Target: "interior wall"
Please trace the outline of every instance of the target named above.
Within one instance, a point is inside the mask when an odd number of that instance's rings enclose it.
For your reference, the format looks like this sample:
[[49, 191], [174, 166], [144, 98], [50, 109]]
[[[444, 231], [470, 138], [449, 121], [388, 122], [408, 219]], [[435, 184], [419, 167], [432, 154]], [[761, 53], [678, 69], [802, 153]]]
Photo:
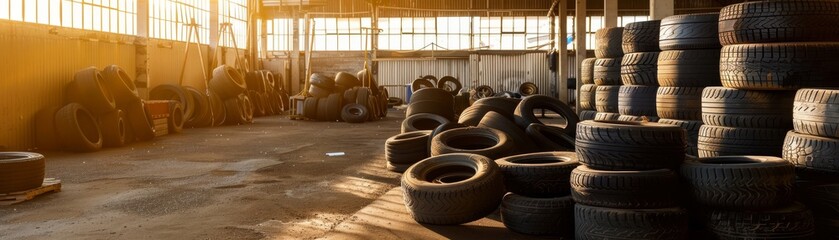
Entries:
[[0, 111], [0, 150], [33, 150], [35, 141], [34, 116], [39, 110], [53, 106], [66, 105], [64, 89], [77, 71], [90, 66], [94, 66], [100, 69], [113, 64], [119, 65], [131, 76], [135, 76], [135, 48], [133, 44], [134, 37], [58, 28], [42, 25], [0, 20], [0, 73], [4, 73], [0, 79]]

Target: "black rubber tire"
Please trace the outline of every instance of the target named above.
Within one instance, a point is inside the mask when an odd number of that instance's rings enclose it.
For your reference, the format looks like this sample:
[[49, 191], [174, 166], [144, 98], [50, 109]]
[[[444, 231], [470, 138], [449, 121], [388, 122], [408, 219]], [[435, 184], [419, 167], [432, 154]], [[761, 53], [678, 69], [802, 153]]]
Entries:
[[579, 116], [580, 121], [593, 120], [594, 120], [595, 116], [596, 116], [597, 112], [592, 110], [583, 110], [582, 112], [581, 110], [578, 116]]
[[253, 106], [254, 116], [258, 117], [267, 115], [266, 107], [270, 108], [270, 106], [266, 106], [262, 100], [261, 93], [258, 92], [253, 90], [249, 90], [247, 93], [248, 98], [251, 99], [251, 102]]
[[517, 92], [523, 96], [529, 96], [539, 94], [539, 89], [537, 85], [531, 82], [525, 82], [520, 85]]
[[498, 113], [501, 113], [506, 115], [508, 114], [512, 116], [516, 109], [522, 101], [521, 99], [508, 98], [502, 97], [486, 97], [488, 98], [483, 98], [476, 101], [471, 105], [477, 107], [475, 106], [487, 105], [495, 107], [503, 111]]
[[624, 85], [626, 86], [620, 86], [618, 101], [618, 113], [625, 115], [643, 116], [652, 117], [657, 116], [656, 107], [656, 95], [658, 88], [657, 86]]
[[116, 107], [123, 107], [140, 100], [135, 83], [127, 73], [117, 65], [112, 65], [105, 67], [101, 73], [103, 77], [105, 85], [114, 96]]
[[328, 90], [319, 86], [314, 85], [310, 85], [308, 91], [309, 95], [316, 98], [325, 98], [332, 94], [331, 90]]
[[594, 169], [609, 170], [644, 170], [664, 168], [674, 169], [685, 159], [686, 140], [684, 130], [677, 126], [655, 123], [606, 121], [602, 122], [594, 121], [586, 121], [578, 124], [576, 139], [576, 149], [580, 162]]
[[506, 134], [514, 147], [513, 146], [512, 153], [530, 153], [538, 150], [535, 144], [527, 135], [524, 130], [501, 114], [493, 111], [486, 113], [479, 123], [478, 127], [492, 128], [500, 131]]
[[575, 239], [582, 240], [625, 239], [654, 239], [658, 240], [673, 239], [688, 239], [688, 213], [684, 209], [678, 208], [650, 209], [621, 209], [597, 207], [580, 204], [575, 204]]
[[658, 68], [657, 73], [658, 82], [660, 86], [675, 87], [696, 87], [717, 86], [721, 85], [720, 78], [720, 53], [719, 49], [699, 49], [695, 50], [674, 50], [664, 51], [660, 53], [657, 63]]
[[618, 113], [619, 109], [619, 102], [620, 86], [597, 86], [595, 94], [595, 108], [598, 112], [609, 113]]
[[575, 138], [563, 129], [558, 127], [544, 125], [537, 123], [531, 123], [525, 130], [528, 137], [538, 146], [541, 151], [573, 151], [575, 147]]
[[343, 95], [339, 93], [334, 93], [329, 95], [329, 96], [326, 100], [326, 108], [327, 114], [325, 120], [330, 121], [339, 121], [340, 119], [341, 112], [343, 108]]
[[512, 121], [514, 121], [514, 117], [512, 113], [505, 110], [494, 105], [489, 105], [480, 104], [476, 105], [473, 105], [463, 111], [459, 117], [458, 122], [459, 123], [470, 126], [477, 126], [484, 116], [486, 114], [491, 111], [495, 112], [500, 113]]
[[[437, 87], [445, 90], [452, 94], [454, 96], [458, 94], [461, 90], [463, 86], [461, 82], [456, 78], [449, 76], [444, 76], [438, 80], [436, 85]], [[453, 86], [455, 87], [450, 86], [449, 84], [455, 85]]]
[[42, 109], [35, 114], [35, 139], [38, 150], [57, 150], [61, 148], [60, 142], [57, 138], [57, 131], [55, 123], [55, 116], [60, 107], [53, 106]]
[[321, 87], [320, 88], [331, 92], [335, 86], [337, 84], [336, 83], [333, 79], [318, 73], [313, 73], [310, 77], [310, 84], [313, 86]]
[[190, 118], [194, 113], [195, 109], [194, 107], [195, 103], [193, 98], [187, 93], [185, 89], [179, 86], [168, 84], [162, 84], [164, 85], [159, 85], [150, 91], [149, 94], [151, 100], [170, 100], [180, 102], [184, 109], [184, 113], [185, 117]]
[[247, 89], [247, 90], [251, 91], [264, 92], [266, 91], [265, 78], [265, 73], [262, 71], [252, 71], [245, 74], [245, 78]]
[[222, 100], [237, 98], [239, 94], [245, 92], [247, 88], [245, 79], [238, 70], [226, 65], [217, 67], [213, 71], [213, 76], [209, 83], [209, 88], [213, 91], [217, 93]]
[[618, 58], [623, 57], [624, 53], [622, 49], [622, 43], [624, 27], [612, 27], [610, 28], [602, 28], [596, 31], [595, 36], [596, 41], [595, 54], [596, 58], [600, 59], [605, 58]]
[[193, 99], [194, 105], [194, 111], [192, 116], [186, 120], [185, 125], [189, 127], [207, 127], [212, 126], [213, 117], [211, 112], [209, 99], [207, 95], [203, 92], [191, 87], [184, 87], [184, 91]]
[[839, 139], [808, 135], [789, 131], [786, 136], [783, 146], [782, 158], [793, 164], [798, 168], [810, 172], [810, 171], [819, 172], [825, 175], [832, 175], [839, 176]]
[[378, 89], [379, 94], [378, 98], [380, 105], [379, 103], [379, 108], [381, 112], [381, 118], [386, 118], [388, 113], [388, 99], [390, 98], [389, 91], [383, 86], [379, 86], [379, 91]]
[[454, 99], [452, 95], [448, 92], [442, 89], [431, 87], [433, 88], [427, 88], [418, 90], [413, 93], [411, 97], [410, 103], [418, 102], [423, 101], [436, 101], [449, 106], [453, 105]]
[[594, 69], [596, 58], [587, 58], [582, 61], [581, 66], [581, 80], [582, 84], [594, 84]]
[[341, 113], [341, 117], [343, 121], [350, 123], [363, 123], [368, 118], [368, 114], [370, 114], [369, 110], [366, 106], [359, 104], [355, 103], [351, 103], [344, 106]]
[[371, 92], [370, 88], [364, 87], [362, 87], [357, 89], [355, 103], [363, 105], [367, 107], [370, 112], [371, 113], [367, 115], [373, 115], [373, 110], [369, 105], [369, 100], [371, 96]]
[[209, 90], [208, 96], [213, 118], [212, 125], [215, 126], [220, 126], [224, 124], [228, 118], [227, 113], [225, 106], [224, 101], [221, 96], [213, 90]]
[[479, 85], [472, 91], [470, 91], [470, 99], [473, 100], [478, 100], [484, 98], [496, 96], [494, 90], [490, 87], [486, 85]]
[[682, 127], [686, 132], [687, 141], [687, 145], [686, 154], [692, 156], [698, 156], [697, 144], [700, 127], [703, 125], [703, 122], [699, 120], [685, 120], [667, 119], [661, 118], [663, 119], [659, 119], [658, 123], [673, 125]]
[[344, 91], [343, 96], [344, 101], [345, 105], [351, 104], [352, 103], [356, 103], [357, 95], [358, 91], [358, 87], [354, 87], [356, 88], [351, 88]]
[[659, 20], [652, 20], [650, 21], [646, 21], [630, 23], [626, 24], [624, 27], [622, 39], [622, 50], [626, 56], [630, 53], [653, 52], [660, 52], [659, 43], [659, 33], [661, 21]]
[[454, 119], [454, 111], [451, 105], [444, 105], [437, 101], [430, 101], [425, 101], [415, 102], [411, 103], [407, 108], [406, 113], [406, 117], [422, 113], [426, 113], [438, 115], [450, 120]]
[[311, 98], [307, 98], [304, 100], [304, 104], [303, 113], [304, 117], [309, 118], [307, 119], [313, 120], [317, 119], [317, 112], [318, 98], [310, 97]]
[[438, 115], [427, 113], [420, 113], [409, 116], [402, 121], [401, 130], [402, 134], [403, 133], [426, 130], [433, 130], [443, 124], [451, 122], [444, 117]]
[[428, 146], [427, 144], [429, 140], [431, 131], [425, 130], [399, 134], [385, 140], [385, 154], [386, 160], [391, 166], [398, 167], [388, 170], [400, 172], [403, 172], [411, 165], [429, 157]]
[[656, 108], [657, 116], [662, 118], [686, 120], [702, 120], [702, 99], [703, 87], [659, 87], [656, 94]]
[[555, 98], [542, 95], [535, 95], [524, 98], [515, 109], [514, 114], [515, 122], [519, 127], [521, 129], [525, 129], [531, 124], [535, 123], [544, 124], [536, 116], [534, 112], [535, 109], [544, 109], [552, 111], [563, 117], [566, 121], [566, 126], [555, 126], [562, 128], [568, 135], [575, 136], [576, 132], [576, 126], [579, 121], [578, 117], [571, 107]]
[[494, 161], [487, 157], [474, 154], [454, 153], [428, 158], [413, 165], [404, 174], [401, 182], [406, 208], [416, 222], [439, 225], [455, 225], [475, 221], [488, 215], [497, 209], [504, 194], [502, 175]]
[[315, 119], [319, 121], [328, 121], [329, 114], [328, 110], [329, 108], [328, 107], [329, 103], [328, 102], [328, 98], [318, 98], [317, 106], [316, 110]]
[[658, 169], [642, 171], [608, 171], [592, 169], [586, 166], [580, 166], [573, 170], [570, 175], [571, 195], [576, 203], [590, 206], [629, 209], [647, 209], [677, 207], [679, 203], [680, 191], [678, 174], [668, 169]]
[[388, 101], [388, 108], [390, 108], [403, 105], [404, 104], [404, 100], [400, 98], [396, 97], [390, 97], [386, 100]]
[[593, 74], [594, 83], [599, 86], [606, 85], [622, 85], [621, 72], [621, 66], [622, 58], [599, 58], [595, 60]]
[[595, 115], [593, 120], [596, 121], [618, 121], [618, 120], [621, 115], [618, 113], [617, 113], [597, 112]]
[[695, 202], [706, 207], [718, 209], [762, 209], [778, 207], [791, 203], [793, 194], [793, 185], [795, 178], [795, 171], [793, 165], [778, 157], [760, 156], [729, 156], [725, 157], [702, 158], [685, 161], [681, 168], [681, 174], [689, 188], [689, 192]]
[[69, 102], [75, 102], [80, 104], [90, 111], [94, 115], [98, 116], [113, 111], [116, 107], [115, 98], [111, 91], [106, 86], [105, 79], [95, 67], [91, 67], [78, 71], [74, 76], [74, 80], [66, 87], [66, 92]]
[[721, 48], [720, 69], [721, 82], [723, 86], [747, 90], [796, 90], [800, 88], [815, 87], [839, 87], [839, 81], [834, 80], [839, 73], [839, 68], [834, 67], [839, 65], [839, 43], [777, 43], [729, 45]]
[[507, 193], [503, 198], [501, 204], [501, 219], [507, 229], [516, 232], [529, 235], [543, 235], [559, 237], [563, 239], [572, 239], [574, 232], [574, 201], [569, 197], [537, 198], [511, 193]]
[[37, 153], [25, 152], [0, 152], [0, 194], [14, 193], [41, 187], [43, 183], [45, 175], [45, 159], [43, 155]]
[[96, 119], [88, 110], [78, 103], [70, 103], [59, 110], [55, 116], [55, 123], [57, 132], [57, 136], [62, 142], [62, 144], [67, 150], [81, 152], [92, 152], [100, 150], [103, 144], [103, 140], [101, 131]]
[[435, 87], [434, 83], [427, 79], [416, 79], [412, 82], [411, 87], [412, 91], [415, 92], [422, 89], [429, 88], [435, 88]]
[[234, 125], [245, 124], [246, 120], [244, 107], [240, 95], [240, 97], [225, 100], [224, 103], [226, 114], [226, 119], [225, 124], [230, 125]]
[[374, 121], [380, 119], [381, 115], [380, 117], [381, 112], [379, 108], [378, 99], [378, 97], [374, 95], [371, 95], [368, 100], [367, 106], [370, 111], [371, 114], [368, 115], [368, 120], [370, 121]]
[[676, 50], [699, 49], [719, 49], [721, 46], [719, 41], [718, 32], [719, 13], [700, 13], [698, 14], [688, 14], [666, 17], [660, 22], [659, 45], [661, 50]]
[[438, 82], [438, 78], [436, 76], [432, 75], [424, 75], [426, 76], [422, 76], [421, 79], [425, 79], [431, 81], [433, 83], [434, 83]]
[[821, 89], [802, 89], [797, 92], [794, 100], [793, 113], [793, 126], [796, 132], [812, 135], [833, 138], [839, 138], [839, 108], [835, 107], [839, 105], [839, 90]]
[[495, 160], [504, 176], [504, 181], [507, 191], [517, 194], [530, 197], [547, 198], [566, 196], [570, 193], [570, 187], [569, 182], [571, 171], [575, 168], [580, 165], [574, 152], [541, 152], [511, 156]]
[[596, 90], [597, 86], [593, 84], [585, 84], [580, 87], [579, 94], [579, 101], [581, 110], [595, 110], [596, 96]]
[[[125, 110], [129, 125], [131, 126], [131, 131], [138, 141], [148, 141], [154, 138], [155, 136], [154, 124], [153, 123], [146, 111], [144, 102], [138, 102], [128, 106]], [[210, 119], [210, 123], [212, 123], [212, 119]]]
[[810, 186], [796, 186], [798, 200], [804, 203], [807, 207], [811, 209], [815, 218], [816, 232], [817, 236], [809, 239], [836, 239], [839, 234], [839, 212], [836, 207], [839, 203], [839, 184], [832, 183], [826, 184], [823, 183]]
[[816, 229], [813, 213], [804, 205], [798, 202], [794, 202], [790, 204], [771, 209], [758, 211], [728, 210], [711, 210], [703, 214], [705, 226], [715, 239], [815, 239]]
[[343, 72], [338, 72], [335, 76], [335, 85], [343, 87], [345, 89], [350, 89], [352, 88], [361, 86], [361, 82], [356, 76], [349, 73]]
[[177, 102], [170, 102], [169, 107], [168, 128], [169, 134], [179, 133], [183, 132], [183, 128], [185, 123], [184, 113], [181, 104]]
[[782, 155], [783, 143], [787, 129], [767, 128], [738, 128], [715, 126], [705, 124], [700, 128], [697, 146], [698, 148], [698, 157], [702, 158], [707, 157], [742, 155], [749, 155], [772, 156], [780, 157]]
[[244, 120], [243, 124], [253, 123], [254, 115], [253, 104], [250, 98], [246, 95], [244, 94], [240, 96], [240, 104], [242, 107], [242, 109], [245, 121]]
[[623, 56], [621, 64], [621, 80], [624, 85], [635, 85], [656, 86], [659, 84], [657, 78], [657, 65], [659, 52], [640, 52], [636, 53], [630, 53]]
[[491, 128], [473, 127], [461, 128], [453, 129], [440, 133], [433, 138], [430, 147], [431, 156], [437, 156], [450, 153], [465, 153], [481, 155], [492, 159], [496, 159], [512, 155], [512, 151], [515, 146], [506, 133]]
[[98, 118], [98, 122], [102, 136], [102, 143], [103, 147], [120, 147], [125, 145], [126, 141], [126, 134], [128, 126], [125, 113], [121, 110], [117, 109]]
[[790, 112], [792, 112], [795, 93], [790, 91], [761, 91], [743, 90], [721, 87], [708, 87], [704, 89], [702, 96], [702, 119], [705, 124], [717, 126], [752, 128], [779, 128], [788, 129], [792, 128], [792, 117]]
[[721, 9], [719, 23], [719, 38], [723, 45], [751, 43], [789, 42], [811, 42], [828, 41], [832, 42], [839, 41], [839, 30], [833, 27], [839, 25], [839, 3], [831, 1], [796, 0], [794, 1], [770, 1], [741, 3], [729, 5]]

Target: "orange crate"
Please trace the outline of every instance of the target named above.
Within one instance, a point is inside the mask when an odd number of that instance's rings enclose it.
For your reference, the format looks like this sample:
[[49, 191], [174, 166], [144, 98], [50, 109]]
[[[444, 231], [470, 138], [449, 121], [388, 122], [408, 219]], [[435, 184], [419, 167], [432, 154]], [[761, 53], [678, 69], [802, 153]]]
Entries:
[[152, 119], [164, 119], [169, 117], [170, 112], [169, 107], [171, 100], [150, 100], [145, 102], [146, 111]]

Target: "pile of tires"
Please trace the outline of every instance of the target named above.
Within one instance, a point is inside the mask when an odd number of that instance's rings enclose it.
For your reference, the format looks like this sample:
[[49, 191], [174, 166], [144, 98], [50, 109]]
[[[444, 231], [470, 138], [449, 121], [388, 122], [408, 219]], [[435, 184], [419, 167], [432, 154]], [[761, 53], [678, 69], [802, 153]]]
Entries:
[[367, 78], [366, 70], [363, 70], [356, 75], [344, 72], [338, 72], [334, 79], [317, 73], [313, 74], [310, 78], [310, 84], [308, 92], [310, 96], [304, 100], [302, 112], [306, 119], [324, 121], [342, 121], [350, 123], [362, 123], [368, 121], [374, 121], [386, 117], [389, 99], [388, 92], [385, 88], [368, 79], [368, 84], [363, 84], [359, 77]]
[[654, 122], [658, 121], [656, 109], [656, 93], [658, 89], [657, 72], [657, 62], [660, 50], [658, 44], [660, 20], [626, 23], [622, 36], [622, 49], [625, 54], [622, 59], [620, 76], [623, 84], [619, 89], [618, 100], [618, 110], [621, 115], [618, 120], [629, 121], [649, 121]]
[[684, 131], [679, 126], [648, 122], [622, 121], [583, 121], [577, 125], [576, 151], [579, 162], [583, 165], [573, 170], [570, 175], [571, 195], [576, 204], [575, 209], [575, 239], [688, 239], [688, 213], [681, 205], [679, 179], [675, 170], [684, 161], [686, 143]]
[[687, 155], [698, 156], [697, 143], [700, 128], [703, 124], [701, 103], [703, 90], [707, 87], [720, 85], [719, 61], [720, 51], [720, 44], [717, 35], [719, 13], [696, 14], [677, 15], [662, 19], [659, 34], [659, 48], [664, 51], [659, 54], [657, 72], [659, 88], [656, 94], [656, 111], [660, 118], [659, 122], [679, 126], [687, 130], [688, 142]]
[[[262, 100], [252, 99], [248, 94], [248, 87], [246, 79], [239, 70], [226, 65], [222, 65], [213, 70], [213, 76], [209, 83], [209, 101], [210, 111], [213, 121], [211, 125], [218, 126], [223, 124], [234, 125], [252, 123], [254, 114], [254, 102]], [[249, 78], [258, 78], [262, 79], [263, 74], [256, 72], [251, 72], [247, 74]]]
[[593, 69], [593, 80], [596, 87], [594, 92], [595, 98], [595, 108], [597, 112], [594, 119], [601, 120], [617, 120], [620, 115], [619, 110], [619, 97], [622, 83], [621, 76], [621, 65], [624, 55], [622, 48], [623, 31], [624, 27], [616, 27], [614, 28], [604, 28], [596, 31], [595, 37], [596, 41], [595, 54], [596, 58]]
[[[136, 140], [145, 141], [153, 139], [155, 135], [151, 118], [147, 113], [143, 101], [139, 96], [133, 81], [122, 69], [115, 65], [111, 65], [101, 71], [94, 67], [84, 69], [76, 73], [73, 80], [65, 89], [68, 104], [62, 107], [50, 107], [39, 111], [35, 117], [36, 141], [39, 149], [50, 150], [64, 150], [82, 152], [90, 152], [97, 151], [103, 147], [119, 147]], [[171, 110], [180, 111], [181, 108], [172, 108]]]
[[247, 95], [250, 99], [252, 103], [254, 111], [254, 117], [279, 115], [290, 109], [289, 102], [289, 93], [284, 89], [285, 84], [281, 75], [276, 75], [268, 70], [257, 70], [246, 74], [245, 79], [247, 83]]
[[596, 105], [596, 93], [597, 87], [594, 83], [593, 75], [595, 58], [587, 58], [582, 61], [581, 66], [581, 74], [580, 79], [582, 84], [578, 91], [578, 99], [580, 108], [579, 111], [579, 117], [581, 121], [590, 120], [594, 120], [595, 116], [597, 112], [595, 107]]

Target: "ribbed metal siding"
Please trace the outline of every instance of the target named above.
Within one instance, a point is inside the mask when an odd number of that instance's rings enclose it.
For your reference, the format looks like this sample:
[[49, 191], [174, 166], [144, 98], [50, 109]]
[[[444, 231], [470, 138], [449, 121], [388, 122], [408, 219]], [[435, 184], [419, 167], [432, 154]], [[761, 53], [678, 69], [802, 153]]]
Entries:
[[468, 89], [471, 85], [470, 81], [471, 77], [468, 59], [441, 59], [439, 60], [387, 60], [379, 62], [378, 84], [383, 85], [388, 89], [389, 95], [394, 97], [405, 98], [405, 85], [422, 76], [429, 75], [433, 75], [439, 78], [446, 76], [451, 76], [460, 80], [463, 85], [464, 89]]
[[135, 75], [135, 50], [134, 45], [74, 39], [61, 35], [64, 30], [59, 30], [59, 35], [48, 35], [48, 27], [5, 21], [0, 21], [0, 52], [3, 56], [0, 60], [0, 70], [3, 74], [0, 84], [0, 123], [0, 150], [25, 150], [34, 147], [35, 138], [34, 127], [34, 116], [38, 111], [47, 107], [64, 105], [64, 88], [73, 78], [75, 72], [85, 67], [94, 66], [101, 68], [114, 63], [125, 68], [129, 75]]
[[497, 92], [506, 91], [517, 92], [520, 85], [525, 82], [530, 82], [534, 83], [538, 86], [540, 94], [552, 96], [556, 96], [555, 78], [548, 65], [548, 60], [545, 53], [525, 53], [527, 54], [511, 55], [473, 54], [470, 57], [470, 61], [478, 64], [472, 64], [471, 72], [477, 76], [474, 84], [479, 85], [488, 85]]

